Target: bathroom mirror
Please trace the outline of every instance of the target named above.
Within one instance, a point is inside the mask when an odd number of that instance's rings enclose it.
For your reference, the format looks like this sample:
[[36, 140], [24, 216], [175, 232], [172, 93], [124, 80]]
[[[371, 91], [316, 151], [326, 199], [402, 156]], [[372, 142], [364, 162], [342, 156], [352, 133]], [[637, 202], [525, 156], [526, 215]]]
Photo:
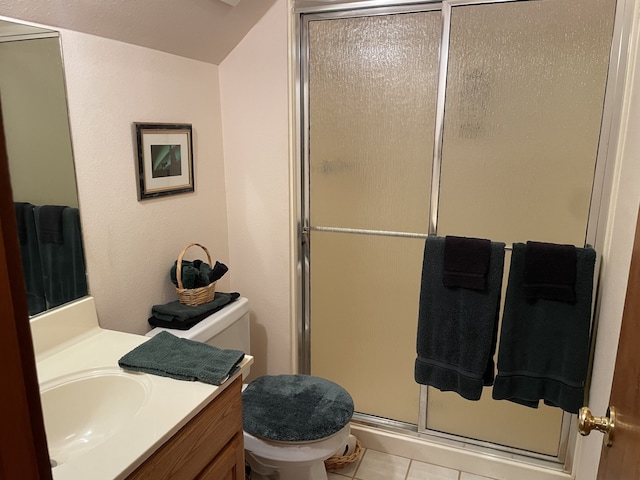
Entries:
[[54, 31], [0, 20], [0, 92], [12, 187], [20, 240], [25, 281], [30, 316], [87, 295], [88, 291], [79, 215], [77, 190], [68, 116], [65, 84], [59, 34]]

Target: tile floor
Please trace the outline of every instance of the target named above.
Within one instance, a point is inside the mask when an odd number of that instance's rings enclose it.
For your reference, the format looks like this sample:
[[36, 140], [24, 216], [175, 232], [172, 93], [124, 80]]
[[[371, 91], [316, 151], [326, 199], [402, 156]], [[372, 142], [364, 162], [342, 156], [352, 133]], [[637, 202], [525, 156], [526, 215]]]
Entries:
[[348, 479], [359, 480], [493, 480], [489, 478], [421, 462], [369, 449], [365, 449], [360, 458], [355, 462], [334, 473], [329, 473], [329, 480], [344, 480]]

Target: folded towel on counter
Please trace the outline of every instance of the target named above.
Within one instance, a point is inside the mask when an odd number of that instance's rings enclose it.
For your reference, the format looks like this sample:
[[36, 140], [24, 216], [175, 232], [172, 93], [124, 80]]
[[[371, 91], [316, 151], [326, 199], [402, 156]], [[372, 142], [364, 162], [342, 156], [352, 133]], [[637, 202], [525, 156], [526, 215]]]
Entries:
[[536, 408], [540, 400], [571, 413], [577, 413], [584, 400], [584, 389], [589, 357], [592, 293], [596, 252], [591, 248], [576, 248], [576, 266], [575, 303], [545, 299], [531, 300], [527, 298], [524, 287], [524, 277], [526, 246], [521, 243], [515, 243], [513, 249], [502, 323], [498, 361], [498, 372], [493, 389], [493, 398], [497, 400], [503, 399], [531, 407]]
[[188, 381], [201, 381], [208, 384], [219, 385], [223, 383], [238, 370], [238, 364], [244, 359], [244, 352], [238, 350], [222, 349], [203, 343], [177, 337], [164, 330], [123, 356], [118, 363], [123, 369], [142, 372]]
[[49, 243], [60, 244], [64, 244], [62, 213], [66, 206], [48, 205], [44, 205], [39, 209], [38, 231], [40, 243], [44, 244]]
[[504, 261], [504, 243], [491, 242], [489, 265], [485, 290], [461, 288], [449, 288], [443, 285], [444, 255], [445, 239], [430, 235], [425, 243], [419, 310], [417, 341], [417, 357], [415, 363], [414, 379], [418, 383], [433, 386], [443, 391], [454, 391], [469, 400], [479, 400], [484, 386], [492, 384], [494, 375], [493, 353], [495, 349]]
[[530, 241], [526, 243], [525, 252], [523, 282], [523, 289], [528, 299], [545, 299], [562, 301], [570, 303], [575, 302], [576, 263], [577, 259], [576, 247], [572, 245], [562, 245]]
[[178, 301], [174, 301], [163, 305], [156, 305], [152, 307], [152, 317], [148, 318], [148, 323], [152, 326], [183, 330], [187, 330], [207, 317], [228, 305], [241, 296], [236, 292], [228, 293], [216, 292], [213, 301], [197, 306], [190, 306], [182, 304]]
[[489, 267], [489, 263], [491, 250], [491, 244], [490, 240], [484, 239], [468, 238], [451, 236], [446, 236], [444, 248], [444, 261], [443, 284], [447, 287], [459, 287], [480, 290], [486, 289], [486, 278]]

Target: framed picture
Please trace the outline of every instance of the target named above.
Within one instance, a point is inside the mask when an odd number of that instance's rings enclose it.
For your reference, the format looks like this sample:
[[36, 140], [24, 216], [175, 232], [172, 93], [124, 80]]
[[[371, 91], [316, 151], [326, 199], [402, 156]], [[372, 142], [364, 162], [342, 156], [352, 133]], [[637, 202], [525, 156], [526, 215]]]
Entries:
[[192, 126], [188, 124], [159, 124], [135, 123], [136, 136], [137, 142], [139, 200], [174, 194], [194, 191], [192, 132]]

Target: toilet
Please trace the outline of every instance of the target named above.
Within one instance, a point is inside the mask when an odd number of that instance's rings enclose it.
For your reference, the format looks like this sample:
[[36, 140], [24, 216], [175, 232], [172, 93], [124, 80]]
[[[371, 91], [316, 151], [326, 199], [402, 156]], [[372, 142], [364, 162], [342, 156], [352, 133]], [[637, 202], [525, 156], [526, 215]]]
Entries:
[[[328, 480], [324, 460], [344, 450], [349, 440], [350, 428], [349, 422], [353, 413], [353, 403], [349, 394], [337, 384], [321, 378], [307, 375], [275, 375], [260, 377], [243, 388], [243, 410], [244, 442], [246, 458], [254, 473], [268, 479], [291, 480]], [[151, 337], [165, 330], [176, 336], [205, 343], [221, 348], [241, 350], [250, 354], [249, 301], [241, 296], [236, 301], [211, 315], [188, 330], [155, 328], [146, 334]]]

